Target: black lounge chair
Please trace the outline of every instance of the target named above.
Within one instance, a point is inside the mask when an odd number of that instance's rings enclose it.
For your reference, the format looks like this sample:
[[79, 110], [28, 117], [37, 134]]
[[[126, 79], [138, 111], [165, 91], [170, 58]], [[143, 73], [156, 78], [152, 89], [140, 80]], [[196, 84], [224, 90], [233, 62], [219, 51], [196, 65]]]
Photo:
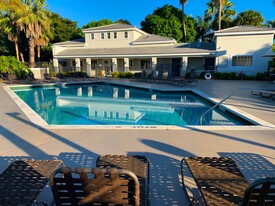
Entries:
[[128, 170], [123, 169], [111, 168], [106, 169], [102, 168], [80, 168], [72, 169], [67, 167], [63, 167], [53, 173], [51, 177], [50, 182], [56, 205], [58, 206], [65, 205], [73, 205], [71, 206], [80, 205], [140, 205], [140, 190], [139, 192], [140, 187], [138, 179], [136, 175], [132, 172]]
[[184, 167], [186, 164], [198, 188], [201, 198], [195, 199], [189, 196], [189, 205], [200, 204], [202, 201], [204, 205], [211, 206], [234, 206], [238, 205], [245, 206], [275, 206], [275, 178], [266, 178], [260, 179], [250, 184], [247, 182], [234, 160], [229, 158], [217, 157], [192, 157], [190, 158], [183, 158], [181, 162], [181, 169], [183, 188], [187, 196], [188, 196], [186, 185], [184, 183]]
[[149, 192], [149, 174], [150, 170], [149, 169], [149, 161], [147, 157], [143, 156], [136, 155], [132, 156], [126, 155], [103, 155], [99, 157], [98, 158], [96, 164], [97, 167], [104, 168], [112, 168], [114, 167], [120, 169], [126, 169], [132, 171], [137, 177], [139, 181], [140, 185], [140, 205], [150, 205]]
[[7, 205], [11, 206], [26, 205], [31, 205], [36, 202], [36, 198], [41, 191], [48, 182], [51, 174], [59, 167], [64, 164], [59, 160], [28, 160], [24, 161], [20, 160], [14, 162], [5, 170], [1, 173], [0, 178], [0, 205], [6, 206]]

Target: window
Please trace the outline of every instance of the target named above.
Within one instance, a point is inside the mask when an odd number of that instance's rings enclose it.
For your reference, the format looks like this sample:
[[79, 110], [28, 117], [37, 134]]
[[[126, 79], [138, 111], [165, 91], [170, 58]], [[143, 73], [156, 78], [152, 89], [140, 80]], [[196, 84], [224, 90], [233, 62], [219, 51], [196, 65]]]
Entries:
[[94, 37], [94, 33], [91, 33], [91, 38], [93, 41]]
[[117, 39], [117, 32], [114, 32], [114, 39]]
[[111, 35], [109, 31], [107, 34], [107, 38], [110, 39], [111, 37]]
[[128, 38], [128, 32], [124, 32], [124, 38]]
[[252, 56], [233, 56], [232, 59], [232, 66], [252, 66]]
[[104, 33], [101, 33], [101, 39], [104, 39]]

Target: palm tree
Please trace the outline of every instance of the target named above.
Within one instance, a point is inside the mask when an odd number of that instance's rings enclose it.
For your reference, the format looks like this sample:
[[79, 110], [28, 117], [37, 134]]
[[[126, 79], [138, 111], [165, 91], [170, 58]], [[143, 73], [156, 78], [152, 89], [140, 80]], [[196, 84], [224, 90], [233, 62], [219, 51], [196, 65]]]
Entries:
[[[213, 30], [221, 30], [225, 25], [227, 28], [232, 21], [232, 18], [235, 14], [236, 12], [232, 9], [233, 3], [232, 3], [228, 0], [211, 0], [211, 1], [207, 3], [208, 8], [205, 12], [205, 21], [210, 22], [208, 21], [212, 21], [211, 25]], [[221, 4], [222, 2], [222, 6]]]
[[16, 12], [10, 9], [8, 9], [6, 14], [3, 16], [5, 17], [0, 20], [0, 25], [4, 28], [4, 32], [8, 35], [8, 39], [13, 42], [15, 46], [16, 56], [17, 60], [19, 60], [19, 48], [18, 44], [20, 36], [20, 31], [16, 21], [17, 21], [18, 17], [16, 14]]
[[185, 16], [184, 7], [185, 9], [185, 4], [186, 4], [188, 0], [179, 0], [179, 2], [182, 6], [182, 18], [183, 30], [184, 42], [186, 43], [187, 42], [187, 38], [186, 34], [187, 32], [186, 31]]
[[219, 5], [218, 16], [218, 30], [221, 30], [221, 26], [222, 12], [223, 7], [225, 0], [217, 0]]
[[29, 48], [29, 57], [30, 67], [34, 67], [35, 65], [35, 44], [39, 38], [41, 38], [43, 31], [48, 30], [49, 30], [50, 26], [50, 23], [47, 14], [46, 10], [44, 9], [45, 5], [45, 0], [25, 0], [25, 4], [26, 10], [25, 14], [17, 21], [22, 32], [23, 30], [28, 40]]

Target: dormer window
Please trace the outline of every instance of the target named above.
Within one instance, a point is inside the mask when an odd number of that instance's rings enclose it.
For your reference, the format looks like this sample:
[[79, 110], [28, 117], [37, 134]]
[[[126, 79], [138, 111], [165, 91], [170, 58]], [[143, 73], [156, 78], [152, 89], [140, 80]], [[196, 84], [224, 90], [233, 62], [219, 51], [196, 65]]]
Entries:
[[94, 37], [94, 33], [91, 33], [91, 38], [93, 41]]
[[111, 37], [111, 35], [109, 31], [107, 34], [107, 38], [110, 39]]
[[101, 33], [101, 39], [104, 39], [104, 33]]
[[124, 38], [128, 38], [128, 32], [124, 32]]
[[114, 32], [114, 39], [117, 39], [117, 32]]

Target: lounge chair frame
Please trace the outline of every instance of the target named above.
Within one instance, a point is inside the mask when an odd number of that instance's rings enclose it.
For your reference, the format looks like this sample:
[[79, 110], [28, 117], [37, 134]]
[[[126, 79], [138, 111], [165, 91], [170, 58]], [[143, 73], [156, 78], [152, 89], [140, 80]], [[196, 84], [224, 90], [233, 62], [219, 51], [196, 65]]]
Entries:
[[200, 198], [196, 199], [189, 197], [189, 205], [198, 204], [200, 200], [203, 200], [204, 204], [208, 206], [224, 205], [225, 206], [234, 206], [238, 205], [245, 206], [275, 206], [275, 178], [264, 178], [249, 184], [239, 169], [235, 161], [231, 158], [217, 157], [191, 157], [187, 158], [183, 158], [181, 162], [181, 171], [183, 188], [188, 198], [187, 188], [184, 183], [184, 165], [186, 165], [195, 181], [201, 196]]
[[64, 205], [130, 205], [134, 205], [139, 206], [140, 198], [140, 193], [139, 189], [140, 187], [138, 179], [134, 173], [128, 170], [123, 169], [111, 168], [106, 169], [100, 168], [78, 168], [72, 169], [68, 167], [64, 167], [54, 172], [51, 177], [50, 182], [54, 196], [55, 202], [57, 206]]
[[132, 155], [134, 156], [126, 155], [103, 155], [98, 157], [96, 162], [96, 166], [102, 168], [113, 168], [113, 167], [121, 169], [126, 169], [132, 171], [138, 178], [140, 185], [140, 205], [150, 205], [149, 191], [150, 183], [149, 179], [150, 175], [150, 166], [149, 168], [150, 163], [148, 158], [144, 156], [138, 155]]

